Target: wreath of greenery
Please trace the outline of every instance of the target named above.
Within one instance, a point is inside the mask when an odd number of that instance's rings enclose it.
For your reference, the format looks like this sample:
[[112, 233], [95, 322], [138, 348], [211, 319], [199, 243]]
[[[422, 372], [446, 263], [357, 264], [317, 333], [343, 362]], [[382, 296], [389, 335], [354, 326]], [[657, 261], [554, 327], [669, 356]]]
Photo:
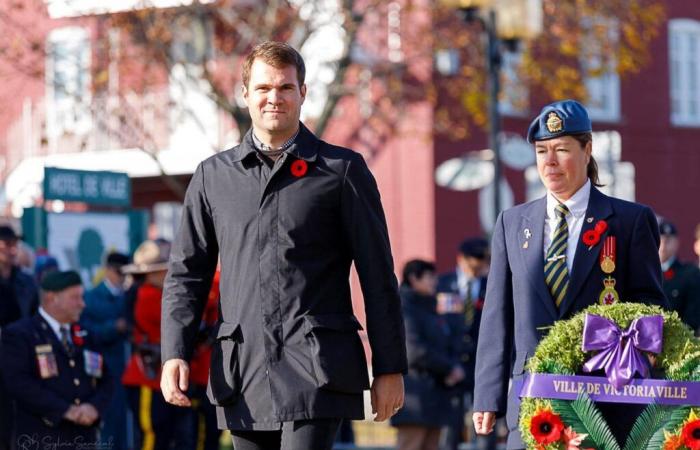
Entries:
[[[577, 400], [573, 401], [536, 398], [523, 398], [521, 403], [519, 425], [521, 435], [528, 449], [539, 450], [573, 450], [578, 449], [617, 450], [700, 450], [700, 407], [659, 405], [654, 403], [648, 405], [635, 423], [623, 447], [616, 441], [603, 417], [591, 399], [585, 394], [580, 394]], [[528, 372], [570, 375], [580, 373], [584, 362], [594, 354], [582, 351], [582, 339], [584, 323], [586, 313], [595, 314], [612, 320], [621, 329], [627, 329], [633, 320], [639, 317], [662, 314], [664, 321], [662, 353], [656, 355], [648, 354], [656, 372], [662, 374], [662, 379], [677, 381], [700, 381], [700, 341], [694, 337], [692, 330], [682, 323], [677, 313], [665, 311], [659, 307], [633, 303], [617, 303], [613, 305], [594, 305], [567, 320], [556, 323], [545, 338], [541, 341], [526, 367]]]

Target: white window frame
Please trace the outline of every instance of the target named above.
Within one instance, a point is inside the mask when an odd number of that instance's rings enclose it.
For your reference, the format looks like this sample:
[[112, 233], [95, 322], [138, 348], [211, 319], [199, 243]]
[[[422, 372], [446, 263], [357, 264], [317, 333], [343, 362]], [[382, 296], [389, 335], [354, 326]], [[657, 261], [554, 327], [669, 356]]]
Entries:
[[700, 21], [686, 18], [678, 18], [669, 21], [668, 43], [669, 49], [669, 97], [670, 103], [669, 107], [671, 124], [675, 126], [700, 127]]
[[[47, 42], [46, 73], [47, 113], [47, 133], [50, 138], [56, 138], [66, 133], [85, 134], [90, 131], [92, 124], [92, 118], [90, 112], [91, 97], [90, 48], [89, 34], [87, 29], [79, 27], [64, 27], [53, 30], [49, 35]], [[70, 76], [79, 75], [80, 82], [74, 79], [67, 82], [65, 88], [66, 92], [62, 94], [57, 91], [55, 80], [56, 75], [59, 70]], [[57, 60], [56, 46], [65, 46], [62, 50], [74, 53], [68, 56], [74, 60], [63, 61]]]
[[[581, 65], [583, 69], [583, 81], [587, 91], [588, 97], [586, 105], [589, 115], [592, 120], [608, 122], [619, 122], [621, 114], [620, 78], [616, 69], [617, 61], [614, 59], [606, 61], [602, 54], [603, 50], [591, 35], [584, 39], [583, 45], [587, 47], [581, 54]], [[609, 39], [614, 42], [619, 39], [619, 22], [613, 18], [598, 17], [591, 20], [607, 24], [609, 31]], [[605, 62], [609, 66], [598, 76], [587, 76], [588, 72], [600, 70]]]

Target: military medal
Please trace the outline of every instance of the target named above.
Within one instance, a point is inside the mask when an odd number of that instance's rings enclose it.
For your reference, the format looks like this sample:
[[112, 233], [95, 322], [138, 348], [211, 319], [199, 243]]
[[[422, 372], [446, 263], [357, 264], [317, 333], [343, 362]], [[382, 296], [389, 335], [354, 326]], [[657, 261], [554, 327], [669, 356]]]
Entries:
[[605, 287], [601, 293], [599, 297], [599, 303], [603, 305], [611, 305], [619, 302], [619, 295], [615, 289], [616, 280], [611, 277], [606, 277], [603, 281]]
[[103, 358], [101, 354], [88, 350], [84, 350], [83, 353], [85, 373], [90, 376], [97, 378], [101, 378], [103, 371]]
[[602, 271], [607, 274], [611, 274], [615, 269], [616, 252], [615, 243], [615, 236], [609, 236], [605, 239], [600, 255], [600, 266]]
[[42, 379], [46, 379], [58, 376], [58, 368], [55, 355], [54, 356], [52, 346], [49, 344], [35, 346], [35, 352], [40, 376]]

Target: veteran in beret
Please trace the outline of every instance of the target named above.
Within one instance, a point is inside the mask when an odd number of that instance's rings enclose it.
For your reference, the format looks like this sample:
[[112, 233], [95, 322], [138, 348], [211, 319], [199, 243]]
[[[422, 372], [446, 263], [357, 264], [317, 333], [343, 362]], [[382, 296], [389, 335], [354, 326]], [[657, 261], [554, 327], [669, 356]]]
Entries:
[[56, 271], [46, 275], [41, 283], [41, 304], [36, 315], [16, 322], [4, 329], [0, 357], [3, 363], [2, 380], [16, 403], [16, 415], [14, 435], [15, 445], [20, 448], [47, 448], [60, 443], [61, 448], [68, 450], [82, 446], [98, 444], [98, 425], [111, 399], [113, 384], [104, 364], [102, 356], [93, 345], [89, 336], [76, 325], [84, 306], [82, 281], [78, 273], [73, 271]]
[[680, 242], [677, 227], [668, 219], [659, 216], [659, 228], [661, 236], [661, 242], [659, 250], [659, 255], [663, 272], [663, 288], [672, 309], [676, 311], [682, 320], [695, 331], [697, 336], [700, 331], [700, 270], [696, 265], [679, 260], [678, 253]]
[[[649, 207], [610, 197], [601, 192], [596, 162], [592, 155], [592, 125], [586, 109], [576, 100], [563, 100], [545, 106], [529, 127], [527, 138], [534, 146], [539, 176], [547, 191], [545, 197], [502, 211], [493, 230], [491, 253], [492, 258], [477, 348], [475, 379], [474, 422], [478, 434], [491, 434], [496, 417], [506, 416], [509, 431], [507, 449], [523, 449], [524, 445], [518, 430], [519, 396], [514, 389], [509, 389], [509, 381], [514, 385], [523, 377], [525, 364], [548, 329], [556, 321], [565, 319], [593, 304], [626, 301], [668, 306], [662, 287], [660, 263], [658, 253], [660, 237], [655, 215]], [[634, 414], [618, 414], [611, 428], [619, 441], [624, 441]]]

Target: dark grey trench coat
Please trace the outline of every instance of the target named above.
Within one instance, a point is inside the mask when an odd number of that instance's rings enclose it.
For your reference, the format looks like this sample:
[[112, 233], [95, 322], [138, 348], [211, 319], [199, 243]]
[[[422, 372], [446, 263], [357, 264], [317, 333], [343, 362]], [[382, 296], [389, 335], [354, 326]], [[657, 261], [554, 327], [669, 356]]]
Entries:
[[386, 223], [375, 181], [360, 154], [323, 142], [302, 125], [296, 140], [271, 168], [261, 161], [249, 131], [240, 145], [201, 162], [188, 186], [179, 233], [173, 247], [162, 303], [162, 359], [189, 358], [219, 255], [221, 259], [220, 322], [213, 350], [208, 393], [217, 410], [220, 428], [265, 430], [278, 429], [281, 422], [315, 418], [362, 418], [364, 414], [362, 392], [369, 387], [366, 359], [358, 331], [362, 328], [352, 310], [349, 280], [350, 267], [354, 261], [363, 291], [374, 376], [407, 371], [404, 329]]

